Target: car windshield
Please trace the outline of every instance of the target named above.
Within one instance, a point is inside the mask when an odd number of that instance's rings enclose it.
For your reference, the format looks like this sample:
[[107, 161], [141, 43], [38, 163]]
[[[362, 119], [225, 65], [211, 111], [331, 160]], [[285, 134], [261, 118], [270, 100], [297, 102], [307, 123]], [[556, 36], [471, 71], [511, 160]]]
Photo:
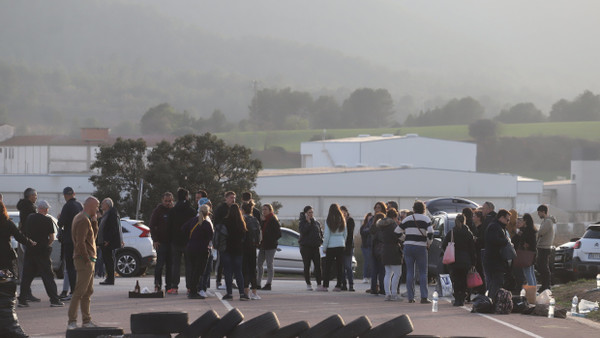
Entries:
[[582, 238], [595, 239], [600, 239], [600, 228], [598, 228], [594, 227], [587, 230], [584, 234]]

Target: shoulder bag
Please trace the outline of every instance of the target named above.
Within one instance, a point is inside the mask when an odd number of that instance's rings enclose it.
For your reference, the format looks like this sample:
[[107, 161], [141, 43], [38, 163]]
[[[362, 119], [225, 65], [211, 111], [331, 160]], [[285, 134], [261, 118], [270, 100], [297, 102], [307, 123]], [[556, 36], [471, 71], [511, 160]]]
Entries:
[[444, 253], [443, 260], [443, 264], [451, 264], [455, 262], [455, 246], [453, 234], [453, 229], [451, 232], [451, 241], [448, 243]]

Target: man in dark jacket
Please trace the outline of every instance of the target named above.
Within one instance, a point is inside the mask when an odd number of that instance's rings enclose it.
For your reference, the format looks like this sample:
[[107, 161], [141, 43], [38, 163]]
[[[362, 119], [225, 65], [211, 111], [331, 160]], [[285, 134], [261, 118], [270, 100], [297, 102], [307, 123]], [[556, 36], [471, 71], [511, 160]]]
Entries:
[[100, 221], [100, 229], [98, 242], [101, 250], [106, 272], [106, 279], [99, 284], [103, 285], [114, 285], [115, 273], [114, 257], [115, 251], [123, 246], [123, 237], [119, 214], [114, 204], [113, 200], [109, 198], [105, 198], [101, 204], [101, 208], [104, 213]]
[[[17, 204], [17, 208], [19, 212], [20, 220], [18, 226], [21, 231], [23, 225], [30, 214], [36, 214], [36, 208], [35, 204], [37, 200], [37, 191], [32, 188], [27, 188], [24, 192], [24, 198], [20, 199]], [[23, 269], [24, 265], [25, 247], [20, 244], [17, 249], [17, 255], [18, 275], [19, 279], [22, 279]]]
[[504, 277], [507, 267], [507, 262], [501, 257], [501, 249], [509, 243], [506, 233], [505, 228], [510, 219], [510, 213], [505, 209], [500, 209], [497, 214], [496, 220], [489, 224], [486, 230], [485, 237], [485, 247], [484, 264], [486, 267], [489, 274], [488, 277], [488, 295], [495, 303], [497, 291], [502, 287], [504, 281]]
[[172, 287], [172, 273], [171, 264], [172, 260], [171, 253], [171, 245], [168, 224], [168, 213], [173, 207], [174, 195], [170, 192], [165, 192], [162, 197], [162, 202], [153, 210], [150, 221], [149, 226], [151, 230], [151, 235], [154, 247], [157, 252], [157, 259], [155, 269], [155, 291], [158, 292], [162, 287], [162, 274], [163, 266], [165, 269], [165, 289], [169, 291]]
[[83, 208], [82, 204], [76, 200], [74, 190], [70, 187], [65, 187], [63, 190], [63, 195], [66, 202], [61, 211], [58, 221], [58, 226], [62, 231], [61, 237], [58, 239], [61, 240], [62, 256], [65, 262], [71, 293], [73, 293], [76, 285], [76, 272], [73, 260], [73, 252], [74, 248], [71, 231], [72, 223], [73, 219]]
[[[171, 240], [172, 268], [172, 287], [166, 292], [169, 294], [177, 294], [180, 280], [181, 259], [185, 254], [185, 249], [188, 239], [181, 229], [182, 225], [192, 218], [196, 216], [196, 211], [191, 205], [189, 198], [189, 191], [183, 188], [179, 188], [177, 192], [178, 200], [175, 206], [169, 211], [167, 223]], [[188, 284], [186, 288], [190, 289], [191, 288]]]
[[312, 261], [314, 267], [314, 273], [317, 284], [317, 289], [320, 291], [324, 291], [322, 286], [321, 267], [321, 260], [319, 248], [323, 241], [323, 234], [320, 223], [313, 218], [314, 212], [312, 206], [306, 206], [300, 214], [299, 221], [299, 243], [301, 256], [303, 261], [304, 271], [304, 276], [307, 286], [307, 290], [311, 291], [313, 290], [310, 279], [310, 266]]

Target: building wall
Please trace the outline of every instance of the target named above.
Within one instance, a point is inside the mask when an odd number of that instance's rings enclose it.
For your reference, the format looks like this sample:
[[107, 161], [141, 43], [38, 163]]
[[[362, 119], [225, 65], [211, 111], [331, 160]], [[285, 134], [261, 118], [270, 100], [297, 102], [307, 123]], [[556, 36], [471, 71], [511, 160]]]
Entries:
[[575, 194], [575, 210], [588, 212], [591, 211], [600, 211], [600, 174], [600, 161], [571, 161], [571, 176], [572, 180], [575, 184], [576, 189]]
[[89, 172], [90, 165], [95, 160], [98, 147], [94, 146], [80, 145], [69, 146], [49, 145], [35, 145], [33, 146], [6, 146], [0, 148], [0, 174], [35, 174], [70, 173], [84, 173]]

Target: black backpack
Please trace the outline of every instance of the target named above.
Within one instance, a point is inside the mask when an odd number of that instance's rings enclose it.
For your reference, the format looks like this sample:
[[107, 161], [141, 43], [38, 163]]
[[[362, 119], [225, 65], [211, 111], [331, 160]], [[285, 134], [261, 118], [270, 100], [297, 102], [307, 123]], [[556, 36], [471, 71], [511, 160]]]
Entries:
[[247, 229], [247, 232], [245, 238], [245, 247], [249, 248], [250, 247], [257, 248], [260, 243], [261, 232], [260, 225], [257, 219], [250, 215], [244, 215], [245, 220]]

